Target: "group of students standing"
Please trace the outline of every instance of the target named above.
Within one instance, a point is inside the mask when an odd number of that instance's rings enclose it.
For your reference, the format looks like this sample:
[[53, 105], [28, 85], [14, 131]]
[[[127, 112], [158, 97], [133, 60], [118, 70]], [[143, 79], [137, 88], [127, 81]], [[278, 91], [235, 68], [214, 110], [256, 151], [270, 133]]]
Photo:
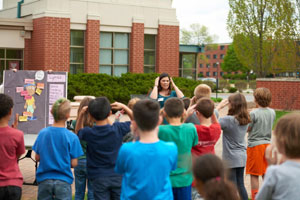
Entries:
[[[300, 114], [291, 114], [280, 119], [274, 133], [276, 143], [270, 145], [275, 114], [274, 110], [269, 108], [271, 101], [271, 92], [265, 88], [257, 88], [254, 93], [255, 102], [258, 108], [248, 113], [246, 98], [240, 93], [232, 94], [228, 99], [224, 100], [215, 108], [214, 102], [210, 98], [211, 90], [209, 86], [201, 84], [195, 88], [193, 99], [186, 98], [167, 74], [163, 73], [157, 78], [149, 99], [145, 100], [134, 99], [129, 102], [129, 106], [116, 102], [111, 104], [106, 97], [99, 97], [95, 99], [85, 98], [80, 105], [77, 118], [72, 124], [73, 132], [66, 129], [65, 124], [70, 115], [71, 106], [67, 99], [60, 99], [55, 102], [51, 111], [54, 118], [54, 125], [41, 130], [33, 147], [36, 154], [36, 160], [40, 162], [36, 175], [38, 186], [38, 199], [72, 199], [71, 185], [73, 181], [72, 167], [74, 167], [75, 181], [75, 199], [84, 199], [86, 186], [88, 182], [88, 199], [106, 200], [111, 199], [134, 199], [138, 200], [171, 199], [180, 200], [203, 199], [207, 200], [226, 199], [249, 199], [244, 184], [244, 170], [246, 166], [246, 173], [251, 175], [251, 183], [252, 199], [293, 199], [300, 191], [296, 187], [299, 182], [296, 177], [300, 174], [300, 122]], [[17, 164], [18, 157], [25, 152], [23, 133], [17, 129], [7, 126], [11, 115], [14, 101], [8, 96], [0, 93], [0, 154], [4, 156], [0, 166], [0, 199], [21, 199], [22, 176]], [[111, 121], [112, 110], [121, 110], [127, 114], [131, 120], [126, 122]], [[223, 129], [223, 151], [222, 160], [216, 156], [214, 147], [221, 135]], [[273, 166], [266, 172], [267, 160], [271, 163], [278, 163], [273, 152], [282, 154], [280, 161], [281, 165]], [[218, 118], [218, 112], [228, 105], [228, 116]], [[258, 177], [265, 175], [265, 180], [258, 194]], [[245, 136], [248, 131], [248, 148], [245, 141]]]

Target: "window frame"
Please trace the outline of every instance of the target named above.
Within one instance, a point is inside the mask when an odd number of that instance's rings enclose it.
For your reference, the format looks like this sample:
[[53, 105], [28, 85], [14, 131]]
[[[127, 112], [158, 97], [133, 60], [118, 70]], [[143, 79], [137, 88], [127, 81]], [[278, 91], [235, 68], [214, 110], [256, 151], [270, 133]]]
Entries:
[[[74, 30], [70, 30], [70, 64], [69, 62], [70, 68], [70, 73], [71, 71], [71, 65], [83, 65], [83, 74], [85, 71], [85, 46], [86, 40], [85, 36], [86, 36], [85, 30], [76, 30], [72, 29]], [[74, 31], [82, 31], [83, 33], [83, 46], [73, 45], [71, 43], [71, 32]], [[83, 63], [75, 62], [71, 62], [71, 49], [83, 49]], [[75, 74], [77, 74], [76, 72]]]
[[[154, 74], [156, 71], [156, 55], [157, 43], [156, 45], [157, 39], [157, 35], [148, 34], [144, 34], [144, 54], [145, 56], [145, 52], [154, 52], [154, 65], [152, 65], [145, 64], [145, 57], [144, 55], [144, 60], [143, 69], [144, 73], [146, 73], [145, 71], [145, 67], [152, 67], [154, 66]], [[154, 36], [154, 49], [146, 49], [145, 46], [145, 36], [148, 35]]]
[[[100, 31], [99, 36], [101, 41], [101, 33], [111, 33], [112, 35], [112, 47], [110, 48], [107, 47], [101, 48], [101, 45], [100, 40], [99, 43], [100, 43], [99, 48], [99, 74], [100, 72], [100, 67], [103, 66], [110, 66], [111, 68], [111, 72], [110, 76], [115, 76], [114, 74], [115, 70], [115, 66], [127, 66], [127, 73], [129, 72], [130, 58], [130, 33], [124, 32], [116, 32]], [[128, 38], [128, 48], [114, 48], [114, 46], [115, 34], [119, 34], [117, 33], [126, 34], [127, 34]], [[127, 65], [123, 64], [114, 64], [114, 55], [115, 51], [119, 51], [117, 50], [125, 50], [128, 52], [127, 57], [127, 61], [128, 61]], [[111, 64], [100, 64], [100, 60], [101, 50], [109, 50], [112, 52], [111, 59]]]

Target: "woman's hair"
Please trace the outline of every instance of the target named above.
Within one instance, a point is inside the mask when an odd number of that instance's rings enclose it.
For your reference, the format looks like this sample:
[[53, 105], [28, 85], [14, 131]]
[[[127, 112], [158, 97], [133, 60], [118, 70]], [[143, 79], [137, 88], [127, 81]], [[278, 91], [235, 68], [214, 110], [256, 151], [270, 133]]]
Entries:
[[251, 122], [250, 116], [248, 111], [247, 110], [247, 102], [244, 95], [240, 93], [235, 93], [237, 94], [230, 95], [228, 99], [230, 106], [230, 107], [228, 111], [228, 115], [230, 115], [235, 116], [235, 117], [238, 121], [240, 125], [246, 125]]
[[[93, 121], [87, 111], [85, 114], [84, 112], [83, 119], [83, 124], [85, 128], [87, 126], [92, 127], [93, 125]], [[90, 101], [93, 100], [93, 99], [89, 97], [85, 97], [81, 102], [78, 109], [77, 116], [78, 118], [80, 111], [81, 113], [82, 108], [89, 105]]]
[[289, 158], [295, 158], [299, 159], [300, 157], [300, 114], [298, 113], [292, 113], [284, 116], [280, 118], [275, 128], [274, 134], [276, 139], [276, 145], [280, 153], [284, 154], [285, 155]]
[[240, 198], [236, 186], [226, 178], [226, 171], [223, 163], [221, 159], [215, 155], [211, 154], [206, 154], [197, 158], [194, 163], [193, 168], [193, 172], [194, 176], [197, 181], [201, 181], [203, 184], [203, 189], [204, 193], [203, 196], [205, 200], [239, 200]]
[[51, 109], [51, 113], [53, 116], [55, 122], [57, 122], [63, 120], [67, 120], [67, 118], [70, 113], [71, 109], [71, 105], [69, 100], [65, 98], [61, 98], [57, 100], [56, 100]]
[[168, 77], [169, 81], [170, 81], [169, 88], [168, 87], [169, 93], [168, 94], [172, 93], [171, 92], [171, 82], [170, 77], [168, 73], [162, 73], [161, 75], [160, 73], [158, 86], [158, 91], [159, 93], [162, 89], [160, 81], [161, 83], [161, 79], [166, 78], [164, 77]]
[[203, 97], [205, 97], [210, 98], [211, 96], [211, 88], [206, 84], [199, 84], [194, 90], [194, 97], [192, 103], [192, 105], [196, 104], [199, 99]]

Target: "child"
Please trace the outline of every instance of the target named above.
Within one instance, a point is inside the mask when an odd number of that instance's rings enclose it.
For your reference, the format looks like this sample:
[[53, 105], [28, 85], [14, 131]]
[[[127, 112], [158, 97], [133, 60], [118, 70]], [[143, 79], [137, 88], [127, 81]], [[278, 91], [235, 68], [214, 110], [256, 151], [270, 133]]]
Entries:
[[176, 170], [177, 152], [177, 148], [175, 144], [161, 141], [158, 138], [158, 126], [162, 120], [159, 116], [160, 105], [157, 102], [149, 100], [140, 100], [133, 108], [133, 113], [134, 119], [132, 122], [132, 128], [134, 132], [138, 130], [140, 140], [136, 142], [123, 144], [119, 152], [119, 153], [115, 168], [116, 172], [123, 174], [121, 199], [143, 200], [164, 199], [173, 199], [172, 188], [169, 176], [171, 170]]
[[259, 176], [264, 176], [267, 167], [267, 163], [264, 156], [266, 147], [270, 144], [273, 124], [275, 119], [275, 115], [276, 115], [274, 110], [268, 107], [271, 102], [271, 93], [269, 89], [265, 88], [257, 88], [254, 93], [254, 97], [257, 108], [250, 112], [251, 123], [249, 125], [247, 156], [246, 169], [246, 174], [250, 174], [251, 189], [252, 199], [255, 200], [255, 196], [258, 191], [259, 185]]
[[[264, 179], [263, 184], [258, 193], [256, 197], [257, 200], [272, 199], [299, 199], [300, 195], [299, 185], [300, 183], [299, 176], [300, 178], [300, 113], [292, 113], [284, 116], [279, 120], [276, 126], [274, 133], [275, 139], [275, 143], [279, 153], [281, 153], [285, 159], [283, 163], [279, 165], [269, 166]], [[266, 151], [266, 157], [271, 164], [276, 163], [276, 155], [274, 159], [268, 159], [271, 158], [272, 151]]]
[[[111, 114], [111, 108], [116, 109], [123, 109], [129, 116], [132, 120], [132, 111], [125, 105], [117, 102], [110, 105], [109, 100], [105, 97], [99, 97], [89, 102], [88, 108], [84, 107], [79, 115], [75, 130], [78, 134], [79, 138], [87, 142], [87, 164], [88, 178], [91, 180], [95, 199], [120, 199], [122, 176], [118, 174], [114, 171], [117, 156], [122, 143], [123, 136], [130, 131], [130, 122], [116, 122], [111, 125], [109, 122], [108, 118]], [[83, 127], [83, 116], [87, 111], [95, 122], [93, 127]]]
[[[204, 84], [199, 84], [194, 90], [194, 96], [191, 101], [191, 105], [195, 105], [197, 102], [199, 100], [204, 97], [209, 98], [211, 98], [211, 89], [208, 85]], [[185, 123], [192, 123], [196, 125], [200, 125], [200, 122], [196, 114], [197, 113], [194, 113], [188, 117], [187, 118], [185, 121]], [[219, 115], [219, 114], [217, 110], [214, 110], [215, 114], [218, 119]]]
[[191, 167], [192, 163], [191, 150], [193, 146], [197, 145], [198, 139], [196, 129], [194, 125], [190, 123], [182, 123], [181, 121], [184, 115], [184, 105], [181, 99], [177, 98], [169, 98], [165, 103], [163, 111], [165, 117], [169, 123], [169, 125], [161, 125], [159, 128], [159, 138], [164, 141], [170, 141], [174, 142], [177, 146], [178, 150], [178, 157], [177, 166], [176, 170], [172, 171], [170, 175], [173, 191], [174, 199], [177, 200], [183, 199], [186, 200], [191, 200], [191, 184], [193, 179], [192, 174]]
[[189, 107], [191, 102], [191, 99], [187, 97], [183, 98], [182, 101], [183, 101], [185, 110], [188, 110]]
[[54, 103], [51, 110], [54, 120], [53, 126], [42, 129], [39, 133], [37, 139], [33, 145], [33, 149], [36, 153], [35, 157], [40, 163], [37, 170], [36, 177], [38, 184], [38, 200], [57, 198], [55, 199], [72, 199], [72, 192], [71, 185], [73, 181], [73, 176], [70, 168], [77, 166], [77, 158], [83, 154], [78, 137], [73, 133], [65, 128], [65, 124], [70, 115], [71, 106], [69, 100], [61, 98]]
[[24, 141], [24, 136], [23, 132], [13, 128], [9, 127], [8, 123], [12, 115], [13, 101], [9, 96], [4, 94], [0, 94], [0, 147], [0, 153], [1, 157], [0, 166], [0, 199], [11, 200], [20, 200], [22, 193], [23, 177], [19, 168], [17, 160], [25, 152]]
[[198, 191], [205, 200], [226, 200], [224, 199], [233, 200], [238, 200], [240, 199], [236, 188], [234, 184], [227, 180], [226, 179], [225, 167], [220, 158], [215, 155], [211, 154], [207, 154], [197, 158], [194, 164], [193, 168], [193, 172], [195, 179], [195, 185]]
[[[85, 196], [86, 186], [86, 184], [88, 188], [88, 192], [87, 194], [88, 200], [93, 200], [94, 198], [92, 187], [90, 180], [87, 178], [86, 159], [86, 153], [87, 145], [85, 141], [81, 140], [80, 141], [80, 142], [84, 155], [78, 158], [78, 165], [74, 168], [75, 182], [75, 200], [83, 200]], [[77, 114], [77, 118], [78, 117], [83, 107], [88, 106], [89, 102], [93, 99], [89, 97], [85, 97], [80, 103]], [[83, 123], [84, 127], [88, 126], [91, 127], [93, 126], [93, 122], [87, 112], [83, 116]], [[73, 120], [71, 126], [71, 128], [75, 131], [76, 124], [77, 120]]]
[[247, 103], [244, 95], [240, 93], [235, 93], [237, 94], [230, 95], [228, 99], [223, 100], [217, 107], [218, 110], [220, 110], [228, 104], [229, 109], [228, 111], [228, 115], [219, 119], [219, 122], [223, 131], [223, 159], [227, 164], [230, 169], [230, 175], [229, 177], [232, 182], [235, 183], [239, 190], [240, 194], [242, 200], [248, 200], [248, 195], [244, 185], [244, 170], [246, 163], [247, 156], [246, 151], [246, 145], [245, 138], [249, 122], [250, 124], [250, 116], [247, 110]]
[[193, 155], [198, 156], [208, 153], [215, 153], [215, 149], [214, 147], [218, 140], [220, 136], [221, 132], [221, 127], [217, 120], [217, 119], [214, 113], [214, 102], [210, 99], [206, 97], [202, 97], [193, 108], [192, 106], [187, 113], [191, 113], [191, 109], [196, 111], [196, 115], [199, 121], [200, 121], [200, 125], [195, 125], [197, 131], [199, 142], [197, 142], [197, 145], [192, 148], [192, 151]]

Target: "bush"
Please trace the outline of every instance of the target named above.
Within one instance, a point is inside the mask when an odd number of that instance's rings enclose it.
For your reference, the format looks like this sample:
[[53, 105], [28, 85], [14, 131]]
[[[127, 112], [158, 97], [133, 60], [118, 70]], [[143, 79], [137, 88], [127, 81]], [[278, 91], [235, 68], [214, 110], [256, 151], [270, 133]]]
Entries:
[[[245, 73], [241, 74], [225, 74], [222, 76], [224, 79], [237, 80], [247, 80], [247, 74]], [[254, 80], [256, 79], [256, 75], [254, 74], [249, 74], [248, 78], [250, 79], [248, 80]]]
[[224, 89], [229, 87], [229, 82], [228, 84], [227, 80], [219, 80], [218, 89], [222, 90], [222, 93]]
[[237, 81], [235, 82], [235, 86], [239, 91], [240, 92], [241, 92], [246, 89], [247, 89], [247, 83], [248, 82], [244, 81], [240, 80], [242, 81]]
[[[98, 97], [99, 96], [105, 96], [112, 102], [117, 101], [128, 104], [127, 103], [130, 99], [130, 94], [145, 94], [149, 95], [153, 87], [155, 79], [160, 74], [134, 74], [130, 73], [124, 74], [120, 77], [115, 77], [104, 74], [84, 74], [69, 74], [68, 83], [68, 99], [73, 100], [74, 96], [81, 95], [90, 95]], [[194, 89], [202, 81], [197, 81], [180, 77], [174, 77], [173, 79], [178, 88], [183, 92], [186, 97], [192, 97]]]
[[253, 89], [254, 91], [256, 88], [256, 81], [254, 80], [252, 81], [250, 81], [249, 84], [249, 88]]
[[206, 84], [210, 87], [212, 91], [215, 91], [216, 89], [216, 84], [214, 82], [210, 81], [204, 81], [201, 83]]
[[234, 87], [231, 87], [228, 89], [230, 93], [234, 93], [238, 90]]
[[219, 97], [217, 98], [211, 97], [212, 100], [216, 103], [221, 102], [223, 99]]

